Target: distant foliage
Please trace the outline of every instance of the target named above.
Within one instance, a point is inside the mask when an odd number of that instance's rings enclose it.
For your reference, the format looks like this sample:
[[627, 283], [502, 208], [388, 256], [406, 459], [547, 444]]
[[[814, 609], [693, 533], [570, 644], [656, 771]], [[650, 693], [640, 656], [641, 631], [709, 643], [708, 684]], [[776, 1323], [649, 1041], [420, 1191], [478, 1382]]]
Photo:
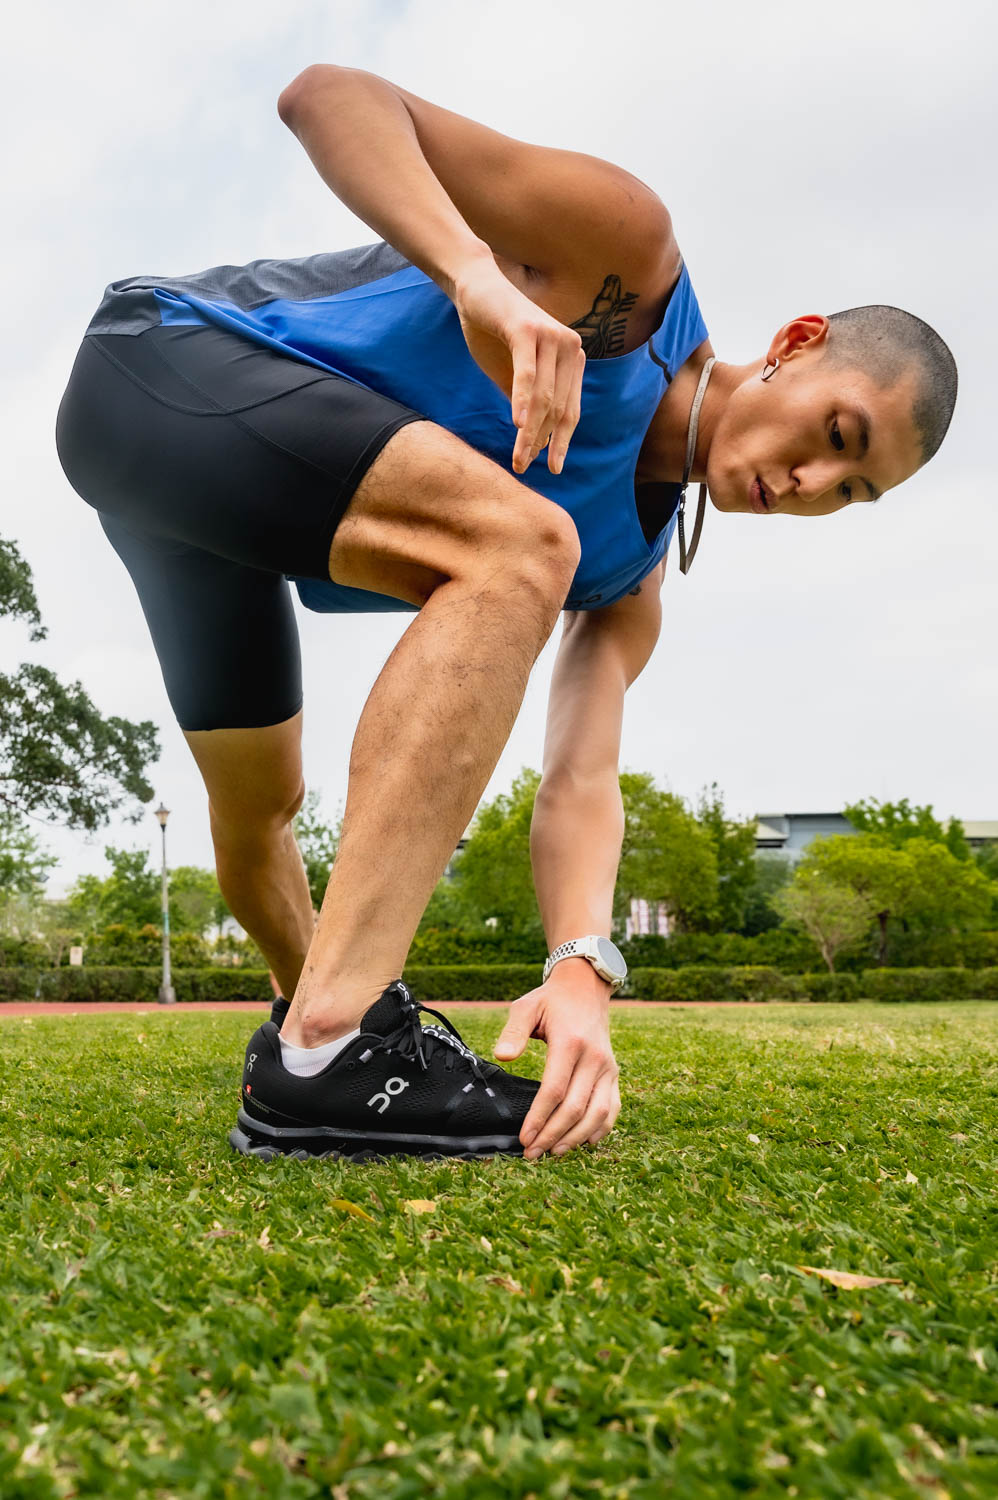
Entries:
[[741, 822], [733, 821], [726, 813], [722, 794], [716, 782], [702, 791], [696, 809], [696, 821], [709, 838], [714, 852], [717, 871], [717, 926], [723, 931], [735, 933], [744, 930], [750, 895], [758, 884], [756, 849], [756, 819]]
[[307, 793], [302, 807], [294, 820], [293, 829], [303, 860], [313, 908], [317, 911], [321, 908], [332, 865], [338, 849], [343, 816], [338, 816], [334, 823], [328, 823], [322, 816], [319, 793], [313, 789]]
[[[96, 936], [112, 925], [135, 929], [150, 925], [160, 927], [162, 911], [161, 873], [152, 863], [148, 849], [120, 849], [110, 845], [105, 850], [105, 858], [111, 867], [111, 874], [103, 878], [89, 874], [80, 877], [70, 891], [67, 902], [73, 920], [84, 931]], [[220, 928], [229, 913], [220, 891], [214, 872], [196, 866], [179, 866], [169, 872], [169, 907], [171, 932], [177, 936], [189, 933], [202, 937]]]
[[877, 799], [868, 799], [846, 806], [843, 813], [858, 833], [874, 834], [893, 847], [901, 849], [908, 840], [916, 838], [943, 845], [958, 859], [965, 860], [971, 856], [963, 826], [957, 819], [951, 819], [945, 827], [935, 816], [931, 805], [912, 805], [906, 797], [894, 802], [882, 802]]
[[[90, 832], [104, 825], [115, 812], [127, 807], [127, 815], [137, 819], [153, 794], [145, 769], [160, 753], [155, 728], [151, 722], [133, 723], [116, 716], [103, 717], [79, 683], [64, 684], [51, 670], [37, 663], [26, 663], [9, 673], [0, 673], [0, 807], [14, 814], [32, 814]], [[30, 570], [14, 542], [0, 538], [0, 616], [27, 622], [33, 642], [45, 637]]]
[[834, 972], [836, 956], [843, 950], [855, 946], [868, 932], [874, 911], [870, 898], [847, 886], [822, 877], [818, 871], [806, 867], [799, 870], [791, 884], [778, 893], [774, 901], [788, 919], [799, 924], [816, 945], [829, 971]]

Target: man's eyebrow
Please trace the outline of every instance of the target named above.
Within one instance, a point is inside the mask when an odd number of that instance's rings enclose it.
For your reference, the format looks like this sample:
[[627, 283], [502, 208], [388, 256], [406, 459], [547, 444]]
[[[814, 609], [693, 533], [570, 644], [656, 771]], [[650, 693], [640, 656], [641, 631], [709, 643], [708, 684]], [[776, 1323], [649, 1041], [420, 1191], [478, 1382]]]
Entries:
[[[856, 406], [854, 415], [857, 421], [859, 454], [861, 458], [867, 455], [870, 443], [871, 420], [867, 411], [861, 406]], [[868, 491], [870, 500], [875, 501], [880, 499], [882, 493], [865, 476], [862, 480]]]
[[862, 406], [856, 406], [855, 413], [858, 427], [859, 441], [859, 457], [865, 457], [869, 449], [871, 422], [868, 414]]

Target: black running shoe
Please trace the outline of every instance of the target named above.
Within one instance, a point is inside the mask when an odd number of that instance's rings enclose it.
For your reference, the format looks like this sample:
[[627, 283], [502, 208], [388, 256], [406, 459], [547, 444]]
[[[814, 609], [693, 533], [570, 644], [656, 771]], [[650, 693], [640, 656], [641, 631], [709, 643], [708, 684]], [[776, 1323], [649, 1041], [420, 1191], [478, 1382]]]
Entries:
[[282, 996], [277, 996], [273, 1001], [270, 1018], [271, 1022], [280, 1030], [287, 1015], [291, 1007], [291, 1003]]
[[519, 1133], [540, 1084], [513, 1074], [476, 1056], [442, 1013], [428, 1011], [443, 1024], [423, 1027], [418, 1012], [426, 1007], [413, 1000], [403, 982], [396, 980], [364, 1016], [360, 1035], [318, 1075], [305, 1079], [289, 1073], [282, 1064], [279, 1031], [272, 1021], [261, 1026], [248, 1043], [237, 1124], [229, 1136], [230, 1145], [241, 1153], [271, 1159], [277, 1155], [308, 1157], [341, 1156], [356, 1160], [395, 1155], [482, 1157], [499, 1154], [522, 1155]]

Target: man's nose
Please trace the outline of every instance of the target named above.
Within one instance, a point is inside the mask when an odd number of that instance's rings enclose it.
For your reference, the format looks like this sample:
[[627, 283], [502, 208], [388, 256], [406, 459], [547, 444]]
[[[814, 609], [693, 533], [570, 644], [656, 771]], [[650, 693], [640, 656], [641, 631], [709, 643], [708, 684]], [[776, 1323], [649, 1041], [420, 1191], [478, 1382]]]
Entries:
[[794, 467], [790, 472], [790, 480], [793, 487], [790, 497], [808, 503], [824, 498], [835, 491], [846, 474], [846, 466], [839, 460], [814, 460]]

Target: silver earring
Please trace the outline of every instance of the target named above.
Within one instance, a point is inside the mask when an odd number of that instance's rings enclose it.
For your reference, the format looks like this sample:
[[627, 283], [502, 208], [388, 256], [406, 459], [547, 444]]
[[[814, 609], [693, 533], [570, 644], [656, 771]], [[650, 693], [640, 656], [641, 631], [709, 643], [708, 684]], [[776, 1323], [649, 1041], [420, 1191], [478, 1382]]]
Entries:
[[766, 366], [761, 374], [761, 378], [764, 382], [770, 380], [779, 367], [780, 363], [778, 357], [771, 365], [767, 359]]

